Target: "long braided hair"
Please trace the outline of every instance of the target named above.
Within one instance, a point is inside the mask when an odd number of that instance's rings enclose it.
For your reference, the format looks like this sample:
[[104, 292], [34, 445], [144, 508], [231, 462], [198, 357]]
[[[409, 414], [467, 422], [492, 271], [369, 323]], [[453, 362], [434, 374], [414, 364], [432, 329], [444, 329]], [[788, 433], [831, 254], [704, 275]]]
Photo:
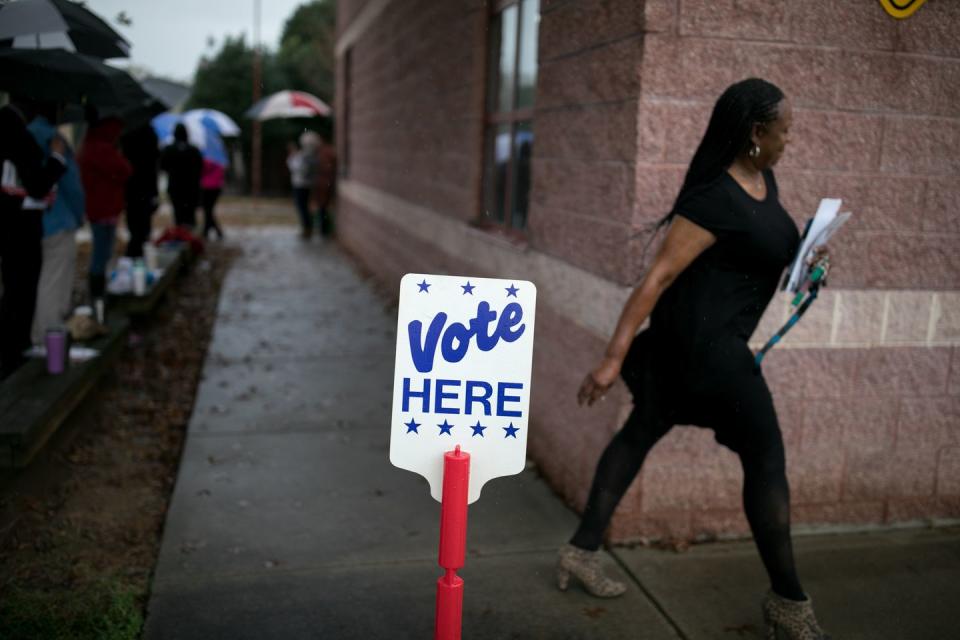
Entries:
[[757, 78], [749, 78], [729, 86], [717, 100], [705, 133], [690, 163], [682, 186], [670, 212], [657, 224], [657, 228], [666, 226], [678, 212], [678, 206], [690, 192], [716, 181], [732, 163], [736, 157], [750, 146], [753, 125], [757, 123], [766, 124], [776, 120], [779, 114], [779, 105], [785, 95], [778, 87], [767, 81]]

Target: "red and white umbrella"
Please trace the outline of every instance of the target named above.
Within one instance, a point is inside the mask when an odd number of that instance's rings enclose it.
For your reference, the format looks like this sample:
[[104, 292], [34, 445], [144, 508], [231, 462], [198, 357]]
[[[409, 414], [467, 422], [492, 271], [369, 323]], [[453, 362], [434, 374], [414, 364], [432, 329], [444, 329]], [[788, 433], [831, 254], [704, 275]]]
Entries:
[[275, 93], [260, 100], [251, 107], [244, 115], [248, 118], [261, 121], [278, 118], [298, 118], [303, 117], [326, 116], [331, 114], [332, 110], [323, 100], [307, 92], [286, 90]]

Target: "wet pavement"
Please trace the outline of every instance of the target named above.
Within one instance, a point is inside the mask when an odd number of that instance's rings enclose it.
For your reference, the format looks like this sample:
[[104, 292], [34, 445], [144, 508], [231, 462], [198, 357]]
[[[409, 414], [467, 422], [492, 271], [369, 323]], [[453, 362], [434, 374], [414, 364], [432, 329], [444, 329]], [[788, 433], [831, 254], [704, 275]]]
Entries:
[[[392, 467], [387, 459], [396, 316], [332, 242], [301, 242], [291, 226], [237, 231], [230, 238], [245, 249], [227, 277], [166, 525], [149, 606], [145, 639], [171, 639], [430, 638], [433, 626], [439, 510], [421, 477]], [[618, 549], [605, 558], [610, 571], [631, 582], [626, 596], [612, 601], [593, 599], [577, 588], [562, 594], [552, 585], [554, 553], [575, 525], [576, 517], [530, 469], [519, 476], [494, 480], [470, 509], [464, 609], [464, 639], [761, 638], [759, 602], [765, 580], [751, 542], [704, 545], [682, 554], [648, 549]], [[960, 594], [960, 532], [954, 530], [917, 531], [813, 537], [798, 539], [798, 558], [823, 623], [841, 638], [950, 638]]]

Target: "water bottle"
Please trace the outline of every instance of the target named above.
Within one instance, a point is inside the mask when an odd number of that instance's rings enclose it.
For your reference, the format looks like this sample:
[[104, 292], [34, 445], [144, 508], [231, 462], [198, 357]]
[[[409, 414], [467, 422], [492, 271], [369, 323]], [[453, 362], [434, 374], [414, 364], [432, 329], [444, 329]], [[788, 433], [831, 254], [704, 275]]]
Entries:
[[95, 316], [97, 323], [101, 325], [106, 325], [106, 315], [105, 300], [99, 297], [94, 300], [94, 304]]
[[141, 296], [146, 293], [146, 285], [147, 275], [146, 268], [142, 259], [138, 259], [135, 263], [133, 269], [133, 291], [135, 295]]

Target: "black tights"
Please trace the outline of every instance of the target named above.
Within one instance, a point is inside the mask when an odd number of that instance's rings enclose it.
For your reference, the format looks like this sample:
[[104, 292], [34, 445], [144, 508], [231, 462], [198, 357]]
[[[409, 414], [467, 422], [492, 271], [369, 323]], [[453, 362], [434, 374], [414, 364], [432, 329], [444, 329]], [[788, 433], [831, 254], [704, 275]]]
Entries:
[[[778, 427], [766, 447], [742, 447], [739, 453], [744, 474], [743, 505], [757, 547], [775, 592], [783, 597], [796, 600], [806, 599], [795, 570], [790, 531], [789, 489], [786, 477], [783, 446]], [[595, 550], [600, 547], [603, 535], [620, 500], [639, 471], [646, 456], [659, 439], [670, 430], [669, 424], [643, 428], [636, 409], [623, 428], [613, 439], [601, 456], [580, 525], [570, 542], [581, 549]]]
[[215, 205], [221, 193], [221, 189], [203, 189], [201, 192], [201, 203], [204, 214], [203, 236], [205, 240], [211, 230], [215, 232], [218, 238], [222, 239], [224, 234], [215, 216]]

